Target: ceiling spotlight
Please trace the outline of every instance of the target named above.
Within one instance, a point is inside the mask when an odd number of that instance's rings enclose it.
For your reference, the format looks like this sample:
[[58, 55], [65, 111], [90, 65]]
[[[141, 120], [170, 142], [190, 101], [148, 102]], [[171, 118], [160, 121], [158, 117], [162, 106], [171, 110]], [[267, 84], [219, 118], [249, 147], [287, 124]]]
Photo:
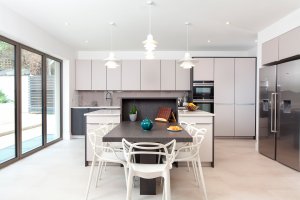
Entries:
[[211, 40], [207, 40], [207, 43], [211, 43]]
[[83, 42], [87, 44], [87, 43], [90, 41], [86, 40]]
[[230, 22], [228, 21], [224, 24], [229, 25], [230, 25]]
[[69, 22], [65, 22], [64, 24], [65, 26], [69, 26], [70, 25]]

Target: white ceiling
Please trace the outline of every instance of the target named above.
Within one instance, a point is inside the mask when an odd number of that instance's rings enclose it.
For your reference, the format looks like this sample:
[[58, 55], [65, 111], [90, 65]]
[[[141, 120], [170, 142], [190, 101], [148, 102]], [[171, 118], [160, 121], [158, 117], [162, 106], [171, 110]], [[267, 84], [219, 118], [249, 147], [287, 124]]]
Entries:
[[[157, 50], [185, 50], [185, 27], [184, 22], [188, 21], [192, 24], [190, 28], [190, 50], [196, 51], [203, 50], [247, 50], [255, 46], [256, 34], [259, 31], [300, 7], [300, 0], [154, 0], [155, 5], [152, 10], [152, 31], [154, 38], [159, 42]], [[121, 51], [136, 51], [143, 50], [142, 41], [146, 39], [148, 23], [148, 9], [146, 5], [146, 0], [0, 0], [0, 2], [22, 16], [26, 18], [59, 40], [67, 44], [77, 50], [93, 50], [102, 51], [109, 50], [109, 39], [110, 21], [115, 21], [117, 25], [113, 33], [113, 49]], [[230, 21], [230, 25], [225, 24], [226, 21]], [[211, 39], [211, 44], [206, 41]], [[68, 27], [64, 24], [68, 22]], [[88, 39], [88, 43], [84, 42]]]

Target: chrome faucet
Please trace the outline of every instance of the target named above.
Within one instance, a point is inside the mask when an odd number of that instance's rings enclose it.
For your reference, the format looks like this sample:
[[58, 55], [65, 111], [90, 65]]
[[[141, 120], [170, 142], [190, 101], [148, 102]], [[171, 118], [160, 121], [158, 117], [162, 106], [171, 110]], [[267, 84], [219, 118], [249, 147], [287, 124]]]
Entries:
[[106, 91], [105, 98], [107, 102], [109, 99], [109, 106], [112, 106], [112, 92], [108, 91]]

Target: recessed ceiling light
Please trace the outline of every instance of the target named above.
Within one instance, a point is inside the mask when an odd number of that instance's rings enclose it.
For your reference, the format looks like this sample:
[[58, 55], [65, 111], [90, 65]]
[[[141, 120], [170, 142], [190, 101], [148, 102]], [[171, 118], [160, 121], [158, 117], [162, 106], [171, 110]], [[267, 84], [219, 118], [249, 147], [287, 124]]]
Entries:
[[69, 26], [70, 25], [69, 22], [65, 22], [64, 24], [65, 26]]
[[224, 24], [229, 25], [231, 23], [228, 21]]
[[207, 40], [207, 43], [211, 43], [211, 40]]
[[253, 42], [257, 43], [259, 41], [256, 40]]
[[84, 43], [86, 44], [90, 41], [87, 40], [85, 40]]

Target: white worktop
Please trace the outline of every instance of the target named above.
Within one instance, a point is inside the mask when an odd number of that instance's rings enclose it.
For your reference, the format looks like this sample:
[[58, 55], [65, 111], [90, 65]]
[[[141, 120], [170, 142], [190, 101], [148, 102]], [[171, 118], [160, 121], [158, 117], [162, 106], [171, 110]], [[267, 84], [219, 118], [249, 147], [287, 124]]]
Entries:
[[82, 109], [88, 108], [103, 109], [120, 109], [120, 107], [118, 106], [76, 106], [78, 107], [74, 106], [76, 107], [70, 107], [73, 108], [79, 109], [77, 108]]
[[197, 117], [211, 117], [215, 116], [215, 114], [200, 110], [193, 111], [183, 110], [179, 110], [178, 113], [178, 115], [182, 116]]
[[119, 116], [121, 115], [121, 111], [118, 109], [101, 109], [103, 110], [99, 110], [91, 112], [84, 114], [84, 116]]

